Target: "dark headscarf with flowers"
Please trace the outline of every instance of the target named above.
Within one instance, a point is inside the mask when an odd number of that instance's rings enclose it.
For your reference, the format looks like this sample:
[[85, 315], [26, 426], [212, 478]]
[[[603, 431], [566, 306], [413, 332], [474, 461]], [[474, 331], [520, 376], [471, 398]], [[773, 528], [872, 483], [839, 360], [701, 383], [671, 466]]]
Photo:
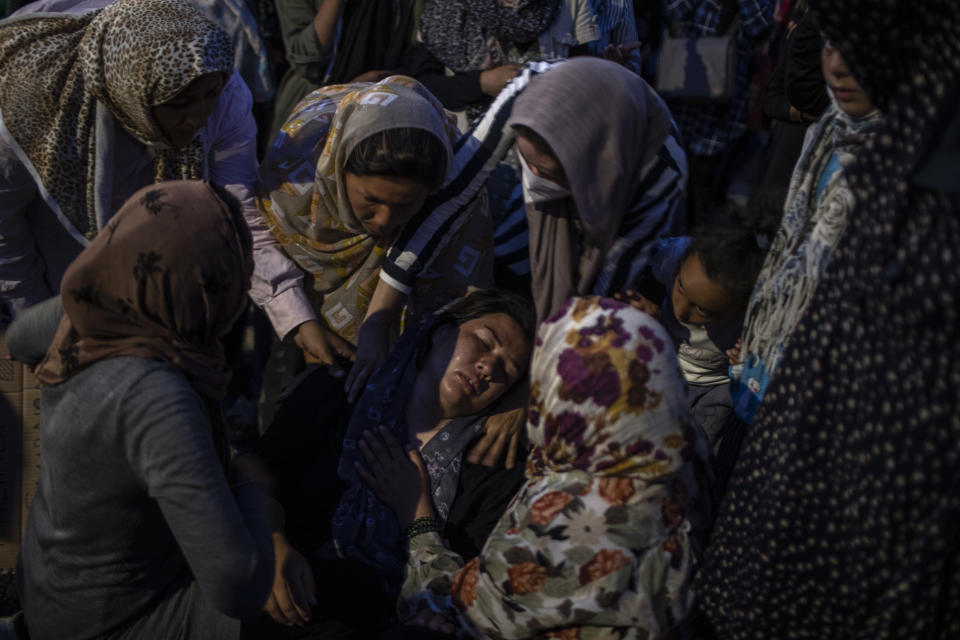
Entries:
[[846, 232], [801, 319], [740, 452], [696, 588], [704, 610], [720, 638], [960, 638], [960, 348], [960, 195], [957, 188], [958, 107], [960, 100], [960, 5], [954, 0], [848, 0], [844, 2], [810, 1], [819, 23], [873, 103], [884, 112], [884, 122], [846, 172], [855, 201]]
[[225, 433], [218, 402], [224, 397], [230, 374], [219, 339], [229, 330], [244, 307], [253, 267], [251, 234], [239, 214], [232, 212], [209, 184], [197, 181], [179, 181], [154, 184], [135, 193], [67, 270], [61, 283], [64, 315], [51, 346], [36, 372], [42, 385], [55, 386], [100, 360], [128, 356], [164, 361], [179, 369], [206, 403], [221, 457], [226, 456]]

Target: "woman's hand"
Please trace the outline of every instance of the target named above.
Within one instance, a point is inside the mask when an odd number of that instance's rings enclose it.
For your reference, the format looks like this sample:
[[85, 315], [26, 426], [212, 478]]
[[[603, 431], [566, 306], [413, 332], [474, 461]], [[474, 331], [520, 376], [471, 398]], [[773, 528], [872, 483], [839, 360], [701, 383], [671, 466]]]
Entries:
[[734, 347], [725, 351], [726, 356], [727, 355], [729, 364], [733, 366], [740, 364], [741, 353], [742, 345], [742, 337], [737, 340], [737, 341]]
[[275, 621], [288, 625], [302, 625], [311, 619], [311, 606], [316, 604], [314, 577], [306, 559], [291, 546], [282, 532], [275, 532], [273, 536], [275, 563], [275, 575], [272, 590], [264, 609]]
[[394, 436], [382, 426], [374, 433], [365, 431], [358, 447], [367, 465], [355, 461], [355, 468], [361, 479], [381, 501], [393, 510], [401, 527], [406, 528], [414, 519], [435, 516], [429, 494], [430, 482], [422, 457], [416, 447], [404, 451]]
[[481, 72], [479, 76], [479, 80], [481, 91], [484, 95], [491, 97], [495, 97], [500, 93], [507, 83], [511, 81], [523, 67], [523, 65], [517, 64], [507, 64]]
[[418, 626], [448, 634], [452, 634], [456, 631], [453, 620], [449, 616], [434, 611], [428, 607], [425, 607], [412, 619], [405, 623], [411, 626]]
[[376, 83], [392, 75], [395, 75], [395, 72], [388, 70], [372, 70], [361, 74], [351, 80], [350, 83], [367, 82], [371, 82]]
[[659, 320], [661, 312], [661, 308], [657, 305], [639, 293], [633, 290], [628, 290], [622, 294], [618, 292], [613, 294], [613, 298], [617, 300], [628, 304], [654, 318]]
[[304, 351], [305, 357], [308, 362], [316, 362], [326, 365], [334, 377], [342, 377], [345, 372], [336, 359], [337, 355], [353, 360], [355, 351], [354, 347], [326, 327], [319, 320], [310, 320], [299, 325], [295, 330], [295, 344]]
[[386, 358], [389, 352], [389, 343], [391, 320], [383, 316], [368, 317], [359, 330], [355, 362], [346, 379], [345, 388], [350, 403], [354, 402], [364, 389], [369, 378]]
[[603, 53], [603, 57], [608, 60], [615, 62], [624, 66], [628, 66], [630, 52], [643, 46], [642, 42], [638, 41], [633, 43], [623, 44], [610, 44], [606, 46]]
[[526, 422], [526, 407], [520, 407], [511, 410], [493, 414], [488, 417], [485, 424], [483, 437], [470, 450], [467, 457], [467, 461], [474, 464], [479, 463], [487, 467], [495, 467], [503, 457], [506, 451], [505, 469], [512, 469], [516, 463], [516, 459], [522, 432]]
[[390, 330], [396, 320], [405, 299], [405, 295], [381, 279], [378, 283], [371, 298], [364, 321], [358, 333], [358, 342], [357, 359], [346, 380], [345, 389], [348, 395], [348, 401], [352, 403], [357, 399], [365, 387], [370, 376], [386, 358], [389, 351]]

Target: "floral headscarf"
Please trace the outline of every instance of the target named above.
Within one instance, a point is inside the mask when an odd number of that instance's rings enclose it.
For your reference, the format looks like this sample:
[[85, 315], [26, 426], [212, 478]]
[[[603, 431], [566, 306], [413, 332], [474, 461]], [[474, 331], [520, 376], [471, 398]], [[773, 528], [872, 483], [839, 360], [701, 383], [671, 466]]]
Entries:
[[98, 110], [103, 106], [122, 127], [145, 145], [156, 147], [155, 180], [205, 178], [202, 142], [196, 139], [178, 151], [171, 148], [152, 113], [152, 107], [171, 99], [195, 79], [212, 72], [231, 73], [234, 55], [227, 34], [188, 0], [118, 0], [110, 6], [79, 16], [23, 16], [0, 23], [0, 112], [3, 124], [35, 170], [62, 221], [73, 234], [90, 239], [98, 230], [98, 218], [105, 219], [113, 212], [98, 212], [97, 184], [110, 179], [101, 165], [111, 150], [98, 148], [111, 136], [99, 126]]
[[62, 283], [64, 316], [46, 356], [36, 371], [41, 384], [53, 387], [100, 360], [128, 356], [168, 362], [185, 375], [207, 405], [215, 431], [220, 427], [218, 401], [224, 396], [230, 375], [219, 340], [230, 328], [245, 305], [253, 267], [250, 234], [242, 219], [234, 215], [206, 182], [180, 181], [154, 184], [139, 191], [129, 199], [100, 235], [78, 256], [65, 273]]
[[434, 533], [414, 537], [400, 612], [404, 617], [414, 614], [423, 601], [458, 618], [463, 630], [476, 637], [526, 637], [567, 633], [572, 638], [629, 637], [630, 629], [639, 629], [654, 638], [684, 619], [691, 603], [690, 580], [706, 532], [709, 504], [706, 498], [706, 439], [690, 422], [675, 352], [664, 329], [648, 316], [630, 306], [603, 298], [572, 298], [541, 325], [533, 359], [528, 434], [534, 446], [528, 461], [527, 481], [501, 519], [479, 556], [467, 563], [444, 548]]

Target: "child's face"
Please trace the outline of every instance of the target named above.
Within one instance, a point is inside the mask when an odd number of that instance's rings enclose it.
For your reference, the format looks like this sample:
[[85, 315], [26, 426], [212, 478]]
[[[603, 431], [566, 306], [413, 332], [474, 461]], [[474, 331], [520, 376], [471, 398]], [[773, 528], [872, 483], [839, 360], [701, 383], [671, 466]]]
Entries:
[[674, 282], [671, 296], [676, 319], [684, 324], [699, 325], [707, 324], [723, 318], [730, 312], [731, 303], [728, 296], [720, 284], [713, 281], [709, 278], [697, 254], [692, 254], [685, 259]]

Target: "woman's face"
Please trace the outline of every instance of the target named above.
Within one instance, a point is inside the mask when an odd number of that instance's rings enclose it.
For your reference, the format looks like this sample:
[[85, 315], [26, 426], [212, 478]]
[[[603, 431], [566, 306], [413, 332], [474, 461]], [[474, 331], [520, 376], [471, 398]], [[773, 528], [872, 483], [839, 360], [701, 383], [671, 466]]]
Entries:
[[179, 149], [189, 143], [211, 114], [226, 83], [227, 75], [217, 72], [201, 76], [193, 81], [171, 99], [152, 108], [153, 115], [168, 142], [175, 148]]
[[824, 76], [827, 84], [831, 90], [840, 108], [848, 115], [855, 118], [865, 116], [874, 110], [872, 103], [850, 71], [840, 53], [828, 40], [824, 40], [821, 59]]
[[360, 176], [346, 172], [344, 180], [348, 201], [355, 216], [367, 233], [377, 238], [390, 238], [423, 207], [424, 202], [431, 192], [431, 188], [423, 183], [407, 178], [377, 175]]
[[438, 397], [443, 416], [449, 418], [473, 414], [485, 410], [514, 384], [527, 370], [531, 345], [516, 321], [505, 313], [492, 313], [466, 322], [458, 326], [443, 325], [434, 332], [434, 343], [428, 358], [427, 366], [438, 381]]
[[569, 188], [570, 185], [563, 168], [556, 157], [542, 151], [523, 133], [518, 131], [516, 143], [518, 153], [520, 153], [534, 175], [545, 180], [552, 182], [562, 187]]

